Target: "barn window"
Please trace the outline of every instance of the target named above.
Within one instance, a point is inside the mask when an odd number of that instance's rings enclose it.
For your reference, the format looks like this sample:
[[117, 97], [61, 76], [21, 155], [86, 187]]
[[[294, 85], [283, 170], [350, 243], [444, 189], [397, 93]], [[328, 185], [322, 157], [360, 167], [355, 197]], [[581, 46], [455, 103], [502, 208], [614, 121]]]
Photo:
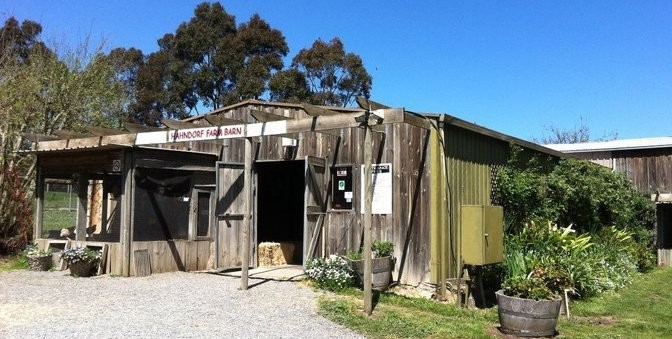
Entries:
[[153, 241], [177, 239], [188, 239], [190, 202], [192, 183], [192, 172], [174, 170], [138, 168], [135, 176], [136, 184], [134, 221], [134, 241]]
[[353, 203], [353, 185], [352, 166], [339, 166], [332, 168], [331, 172], [332, 178], [331, 177], [332, 187], [332, 196], [331, 209], [349, 210], [352, 209]]

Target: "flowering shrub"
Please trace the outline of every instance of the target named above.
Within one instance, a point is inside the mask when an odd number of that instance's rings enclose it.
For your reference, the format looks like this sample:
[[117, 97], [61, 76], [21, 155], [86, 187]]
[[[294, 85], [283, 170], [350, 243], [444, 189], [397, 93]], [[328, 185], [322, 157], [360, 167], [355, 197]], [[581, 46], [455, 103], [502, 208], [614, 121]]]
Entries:
[[61, 254], [61, 258], [69, 264], [70, 264], [82, 261], [84, 262], [93, 263], [99, 262], [101, 256], [101, 252], [92, 250], [86, 247], [75, 247], [68, 249], [64, 250]]
[[331, 256], [328, 258], [317, 258], [308, 262], [306, 271], [305, 271], [308, 277], [316, 282], [320, 288], [326, 289], [332, 291], [340, 290], [353, 285], [354, 283], [354, 273], [345, 259], [337, 256]]
[[38, 245], [32, 244], [28, 245], [24, 251], [24, 254], [28, 257], [35, 257], [48, 256], [52, 255], [52, 253], [51, 249], [43, 250], [39, 250], [37, 246]]

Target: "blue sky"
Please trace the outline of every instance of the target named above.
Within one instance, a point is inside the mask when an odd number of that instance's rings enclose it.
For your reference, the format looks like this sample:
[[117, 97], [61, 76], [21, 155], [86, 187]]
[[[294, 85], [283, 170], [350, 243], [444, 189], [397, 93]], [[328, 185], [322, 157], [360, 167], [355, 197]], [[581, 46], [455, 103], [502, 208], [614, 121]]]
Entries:
[[[373, 78], [372, 99], [393, 106], [420, 112], [448, 113], [489, 128], [526, 139], [539, 138], [549, 126], [569, 129], [579, 125], [581, 117], [587, 123], [594, 138], [616, 131], [620, 138], [672, 136], [672, 1], [397, 1], [240, 1], [222, 1], [227, 12], [236, 16], [237, 24], [246, 21], [255, 12], [285, 35], [290, 49], [286, 65], [301, 48], [309, 47], [316, 38], [326, 40], [339, 36], [348, 50], [360, 55]], [[194, 7], [202, 1], [90, 1], [0, 0], [0, 18], [32, 19], [44, 25], [43, 38], [48, 41], [75, 45], [89, 34], [96, 43], [104, 38], [109, 49], [117, 47], [137, 47], [148, 53], [157, 49], [156, 40], [192, 17]]]

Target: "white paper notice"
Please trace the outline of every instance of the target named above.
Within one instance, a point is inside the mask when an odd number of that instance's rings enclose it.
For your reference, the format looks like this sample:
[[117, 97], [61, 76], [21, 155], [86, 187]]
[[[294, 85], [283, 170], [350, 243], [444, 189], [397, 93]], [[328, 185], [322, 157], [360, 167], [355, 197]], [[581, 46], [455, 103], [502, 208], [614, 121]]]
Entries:
[[[391, 163], [385, 163], [383, 164], [374, 164], [371, 169], [373, 194], [372, 205], [372, 214], [392, 214], [392, 167]], [[364, 210], [365, 193], [364, 180], [360, 180], [361, 184], [360, 195], [360, 208], [362, 214]], [[363, 178], [364, 174], [364, 169], [362, 165], [360, 178]]]

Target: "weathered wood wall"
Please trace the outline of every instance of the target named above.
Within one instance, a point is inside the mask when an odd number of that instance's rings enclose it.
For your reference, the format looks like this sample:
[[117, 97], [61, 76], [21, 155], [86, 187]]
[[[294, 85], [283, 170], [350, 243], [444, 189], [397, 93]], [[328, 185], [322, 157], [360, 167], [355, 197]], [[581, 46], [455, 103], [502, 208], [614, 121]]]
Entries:
[[664, 193], [672, 193], [672, 148], [663, 148], [661, 149], [618, 151], [611, 152], [614, 160], [614, 170], [625, 174], [642, 193], [649, 194], [657, 192]]
[[[400, 258], [405, 257], [402, 282], [415, 284], [428, 280], [430, 255], [428, 245], [430, 240], [429, 231], [430, 227], [427, 210], [429, 206], [429, 170], [427, 158], [429, 131], [407, 124], [385, 125], [385, 133], [374, 133], [374, 163], [392, 163], [393, 175], [393, 215], [373, 215], [373, 239], [386, 240], [395, 243], [395, 257]], [[294, 159], [301, 159], [307, 156], [327, 158], [329, 166], [341, 165], [353, 167], [353, 193], [355, 203], [352, 210], [332, 210], [328, 207], [325, 225], [321, 234], [322, 251], [326, 254], [346, 254], [348, 250], [359, 250], [363, 233], [359, 200], [360, 192], [360, 176], [363, 160], [360, 148], [364, 139], [364, 129], [341, 129], [330, 134], [311, 132], [300, 133]], [[249, 112], [251, 108], [290, 118], [305, 118], [310, 117], [298, 107], [285, 107], [269, 105], [250, 105], [237, 107], [219, 114], [224, 117], [247, 122], [256, 122]], [[281, 137], [264, 137], [257, 146], [255, 160], [282, 160], [285, 156]], [[223, 147], [221, 154], [223, 161], [243, 163], [243, 140], [227, 139], [222, 141]], [[220, 237], [221, 246], [236, 246], [235, 241], [239, 236], [229, 234], [227, 238]], [[402, 260], [397, 260], [397, 273]], [[220, 230], [226, 226], [220, 221]]]
[[588, 160], [624, 174], [643, 194], [650, 194], [658, 192], [663, 193], [672, 193], [672, 148], [659, 148], [657, 149], [621, 150], [598, 152], [572, 153], [578, 158]]
[[[164, 241], [134, 242], [132, 246], [132, 253], [140, 249], [147, 249], [150, 257], [151, 273], [157, 273], [179, 271], [194, 271], [206, 269], [210, 254], [210, 240], [175, 240], [173, 241]], [[131, 275], [135, 276], [135, 260], [131, 260]]]

